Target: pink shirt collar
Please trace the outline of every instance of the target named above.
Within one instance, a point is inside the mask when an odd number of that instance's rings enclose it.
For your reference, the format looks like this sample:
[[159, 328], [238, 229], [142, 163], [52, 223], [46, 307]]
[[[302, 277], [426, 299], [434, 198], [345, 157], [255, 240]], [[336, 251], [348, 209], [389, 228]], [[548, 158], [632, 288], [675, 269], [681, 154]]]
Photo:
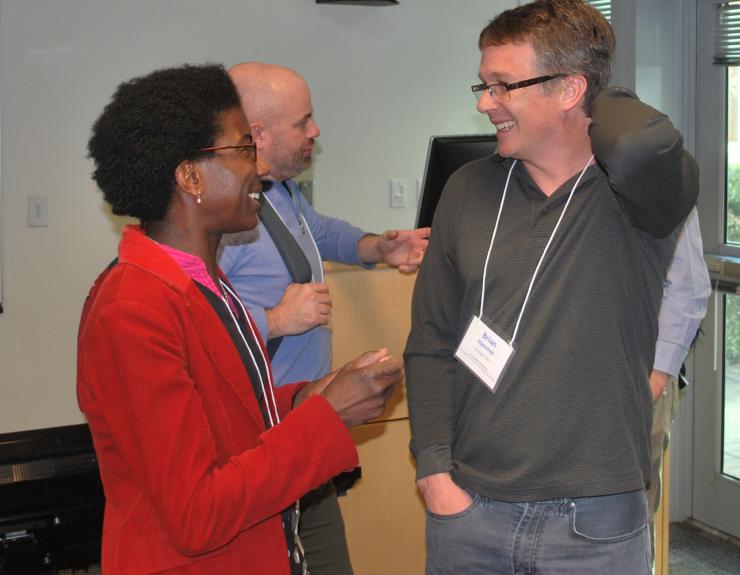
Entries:
[[200, 283], [205, 286], [220, 298], [224, 295], [208, 273], [205, 264], [201, 258], [192, 254], [181, 251], [164, 244], [158, 244], [169, 256], [173, 258], [176, 262], [191, 279]]

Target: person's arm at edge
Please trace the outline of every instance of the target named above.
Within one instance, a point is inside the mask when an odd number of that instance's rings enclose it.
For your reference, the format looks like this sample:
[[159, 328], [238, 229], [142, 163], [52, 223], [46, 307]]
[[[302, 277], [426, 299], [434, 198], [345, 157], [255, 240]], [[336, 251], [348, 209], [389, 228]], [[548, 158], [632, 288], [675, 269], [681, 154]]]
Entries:
[[668, 270], [659, 317], [659, 330], [653, 369], [650, 380], [654, 401], [661, 394], [671, 376], [676, 377], [693, 341], [700, 324], [706, 313], [711, 287], [707, 269], [703, 257], [703, 250], [697, 210], [694, 207], [687, 218], [679, 235], [674, 256]]

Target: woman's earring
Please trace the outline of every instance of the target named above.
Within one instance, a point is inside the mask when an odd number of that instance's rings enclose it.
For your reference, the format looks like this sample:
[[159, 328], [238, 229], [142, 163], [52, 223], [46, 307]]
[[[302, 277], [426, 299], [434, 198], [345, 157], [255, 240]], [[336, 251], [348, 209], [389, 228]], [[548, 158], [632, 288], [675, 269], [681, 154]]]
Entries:
[[197, 195], [197, 199], [196, 200], [197, 204], [201, 204], [202, 202], [202, 191], [199, 191]]

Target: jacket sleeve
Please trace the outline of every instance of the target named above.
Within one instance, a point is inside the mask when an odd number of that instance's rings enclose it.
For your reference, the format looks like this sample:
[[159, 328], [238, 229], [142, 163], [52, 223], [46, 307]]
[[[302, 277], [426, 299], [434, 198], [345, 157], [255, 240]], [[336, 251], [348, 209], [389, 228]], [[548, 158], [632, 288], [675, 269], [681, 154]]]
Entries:
[[682, 222], [696, 202], [699, 188], [699, 172], [694, 158], [684, 150], [682, 137], [666, 115], [641, 102], [634, 93], [624, 88], [607, 88], [594, 99], [592, 122], [589, 128], [594, 155], [607, 174], [610, 186], [618, 198], [622, 207], [635, 226], [659, 238], [666, 237]]
[[[123, 477], [130, 476], [140, 495], [132, 494], [130, 504], [138, 506], [140, 497], [147, 499], [168, 539], [184, 555], [198, 555], [224, 546], [243, 530], [279, 513], [307, 491], [357, 464], [357, 454], [349, 434], [330, 404], [320, 396], [312, 396], [285, 417], [280, 424], [260, 433], [257, 423], [245, 439], [246, 424], [232, 421], [223, 425], [237, 430], [248, 447], [241, 452], [219, 445], [206, 414], [199, 389], [203, 382], [194, 381], [187, 368], [189, 359], [181, 330], [166, 309], [157, 309], [137, 301], [118, 301], [106, 306], [84, 330], [79, 368], [80, 402], [92, 427], [104, 433], [95, 438], [102, 468], [113, 469]], [[289, 386], [277, 392], [280, 409], [285, 410], [299, 386]], [[230, 417], [225, 407], [223, 417]]]

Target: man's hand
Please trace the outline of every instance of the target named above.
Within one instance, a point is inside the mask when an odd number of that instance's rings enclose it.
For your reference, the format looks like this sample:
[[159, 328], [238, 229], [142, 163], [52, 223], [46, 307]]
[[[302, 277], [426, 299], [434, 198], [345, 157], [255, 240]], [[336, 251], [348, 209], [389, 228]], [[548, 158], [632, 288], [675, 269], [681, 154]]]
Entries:
[[328, 383], [323, 378], [309, 385], [309, 393], [321, 393], [334, 408], [347, 427], [361, 424], [381, 416], [387, 401], [396, 385], [402, 381], [404, 375], [402, 359], [387, 355], [387, 349], [376, 352], [369, 352], [350, 362], [334, 374], [330, 374]]
[[454, 483], [449, 473], [440, 473], [425, 477], [417, 481], [417, 486], [419, 490], [424, 498], [426, 507], [430, 512], [439, 515], [451, 515], [462, 512], [471, 505], [472, 499], [467, 492]]
[[650, 382], [653, 402], [655, 402], [661, 395], [668, 384], [670, 376], [668, 373], [657, 370], [652, 370], [650, 377]]
[[377, 263], [382, 261], [404, 273], [414, 272], [420, 265], [427, 247], [431, 228], [426, 227], [412, 230], [388, 230], [380, 236], [374, 235], [367, 235], [360, 239], [358, 246], [361, 259], [365, 263]]
[[287, 335], [294, 335], [303, 333], [316, 326], [326, 324], [330, 321], [331, 307], [331, 299], [327, 285], [323, 283], [308, 283], [304, 284], [290, 284], [276, 307], [266, 310], [268, 326], [268, 338], [270, 339]]

